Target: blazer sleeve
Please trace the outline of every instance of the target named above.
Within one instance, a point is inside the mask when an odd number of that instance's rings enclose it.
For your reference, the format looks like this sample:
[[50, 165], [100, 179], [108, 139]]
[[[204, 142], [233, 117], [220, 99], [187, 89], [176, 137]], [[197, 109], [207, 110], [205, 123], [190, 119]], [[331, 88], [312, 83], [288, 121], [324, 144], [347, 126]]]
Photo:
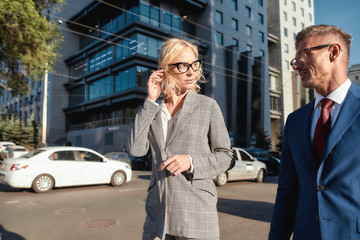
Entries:
[[284, 129], [281, 161], [280, 170], [276, 200], [274, 205], [272, 219], [269, 236], [269, 240], [289, 239], [294, 229], [294, 225], [295, 221], [298, 193], [299, 189], [297, 176], [293, 159], [291, 150], [289, 145], [288, 138], [288, 132], [289, 124], [291, 116], [289, 116], [287, 125]]
[[223, 117], [221, 110], [216, 101], [213, 101], [211, 113], [210, 126], [209, 125], [208, 139], [209, 145], [211, 152], [207, 153], [191, 153], [191, 157], [193, 158], [194, 169], [192, 178], [195, 180], [198, 179], [203, 179], [212, 178], [222, 172], [224, 172], [229, 169], [233, 155], [233, 151], [231, 150], [231, 146], [229, 136]]
[[136, 115], [135, 120], [130, 129], [127, 141], [127, 145], [128, 153], [133, 156], [140, 157], [146, 155], [149, 149], [149, 142], [148, 137], [150, 126], [155, 117], [159, 110], [160, 110], [161, 106], [153, 103], [146, 99], [145, 98], [144, 104], [142, 108]]

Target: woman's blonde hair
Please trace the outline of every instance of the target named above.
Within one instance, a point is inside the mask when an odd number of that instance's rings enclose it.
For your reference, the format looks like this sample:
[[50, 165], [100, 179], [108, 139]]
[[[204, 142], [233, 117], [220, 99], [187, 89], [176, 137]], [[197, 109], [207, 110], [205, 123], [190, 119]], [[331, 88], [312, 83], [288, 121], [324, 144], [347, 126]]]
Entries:
[[[159, 69], [164, 69], [165, 71], [162, 81], [161, 86], [164, 97], [166, 99], [170, 98], [174, 93], [181, 92], [181, 85], [176, 78], [169, 74], [168, 69], [168, 64], [172, 64], [173, 59], [186, 47], [189, 47], [194, 53], [196, 58], [198, 58], [198, 47], [192, 42], [188, 40], [177, 38], [171, 38], [165, 41], [160, 52], [159, 57], [158, 65]], [[202, 83], [206, 82], [205, 78], [203, 75], [203, 70], [201, 66], [200, 69], [195, 72], [195, 79], [196, 81], [193, 89], [197, 93], [200, 89], [199, 82]]]

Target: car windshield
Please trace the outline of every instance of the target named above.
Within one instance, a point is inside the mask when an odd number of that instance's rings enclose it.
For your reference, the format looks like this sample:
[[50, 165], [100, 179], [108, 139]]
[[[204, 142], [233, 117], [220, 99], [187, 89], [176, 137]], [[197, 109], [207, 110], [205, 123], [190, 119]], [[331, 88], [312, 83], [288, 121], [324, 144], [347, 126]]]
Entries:
[[247, 150], [251, 155], [259, 157], [270, 157], [271, 159], [271, 154], [270, 154], [264, 150], [258, 149], [247, 149]]
[[46, 150], [37, 149], [33, 151], [26, 154], [20, 157], [25, 158], [30, 158], [36, 155], [45, 151]]

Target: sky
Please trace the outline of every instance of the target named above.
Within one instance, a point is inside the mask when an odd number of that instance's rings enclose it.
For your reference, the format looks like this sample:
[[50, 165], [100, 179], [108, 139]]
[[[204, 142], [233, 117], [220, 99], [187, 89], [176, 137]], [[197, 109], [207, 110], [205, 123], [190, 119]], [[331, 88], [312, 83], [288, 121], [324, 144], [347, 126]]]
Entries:
[[353, 39], [350, 52], [350, 58], [349, 67], [356, 64], [360, 64], [360, 0], [314, 0], [314, 6], [315, 24], [323, 24], [334, 25], [341, 28], [346, 32], [352, 35]]

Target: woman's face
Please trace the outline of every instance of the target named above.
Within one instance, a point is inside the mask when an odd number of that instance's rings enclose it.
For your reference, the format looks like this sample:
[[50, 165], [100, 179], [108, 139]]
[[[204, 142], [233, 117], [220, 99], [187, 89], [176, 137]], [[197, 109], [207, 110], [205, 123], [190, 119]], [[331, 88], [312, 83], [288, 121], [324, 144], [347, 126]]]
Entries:
[[[182, 90], [188, 90], [193, 89], [196, 82], [196, 75], [197, 77], [196, 71], [193, 70], [193, 68], [196, 69], [200, 67], [200, 63], [194, 61], [198, 60], [195, 55], [195, 54], [191, 48], [187, 47], [186, 47], [168, 64], [186, 63], [184, 64], [178, 64], [178, 66], [174, 65], [169, 66], [169, 73], [175, 78], [176, 78], [181, 87]], [[178, 67], [179, 67], [182, 72], [179, 71]], [[192, 64], [192, 67], [189, 66], [189, 64]], [[188, 65], [188, 69], [187, 71], [187, 67]]]

